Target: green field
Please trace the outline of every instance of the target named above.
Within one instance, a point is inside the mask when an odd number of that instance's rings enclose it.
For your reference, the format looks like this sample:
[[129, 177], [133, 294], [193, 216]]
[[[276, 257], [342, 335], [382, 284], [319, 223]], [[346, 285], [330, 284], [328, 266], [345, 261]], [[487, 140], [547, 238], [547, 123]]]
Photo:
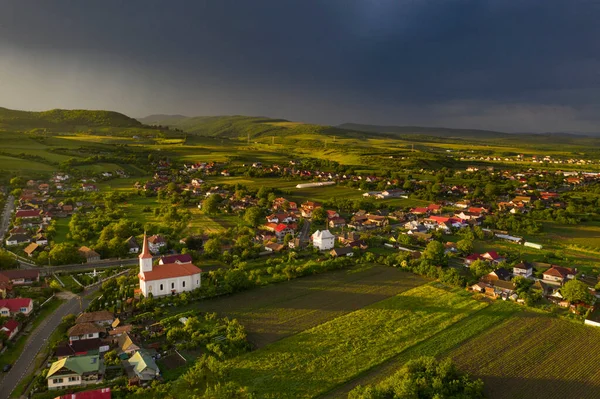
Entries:
[[260, 398], [310, 398], [326, 392], [371, 368], [438, 333], [485, 307], [485, 303], [475, 301], [457, 291], [449, 291], [429, 284], [409, 290], [389, 299], [384, 300], [272, 344], [260, 350], [238, 358], [228, 364], [228, 377], [241, 385], [247, 387]]
[[600, 391], [600, 374], [597, 366], [600, 359], [600, 351], [598, 347], [600, 340], [600, 329], [581, 325], [562, 319], [553, 318], [542, 314], [524, 314], [520, 317], [514, 317], [466, 343], [450, 353], [453, 360], [459, 367], [484, 381], [486, 393], [490, 398], [513, 399], [538, 397], [549, 398], [597, 398]]

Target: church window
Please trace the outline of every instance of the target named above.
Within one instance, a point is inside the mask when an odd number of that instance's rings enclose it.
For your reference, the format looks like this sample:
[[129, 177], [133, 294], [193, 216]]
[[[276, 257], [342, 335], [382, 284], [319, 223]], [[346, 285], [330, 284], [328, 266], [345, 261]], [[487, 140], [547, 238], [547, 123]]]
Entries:
[[162, 285], [161, 283], [159, 288], [161, 292], [162, 290], [163, 292], [164, 288], [163, 283]]
[[175, 287], [175, 285], [173, 281], [171, 284], [171, 289], [174, 289]]
[[185, 281], [182, 282], [182, 287], [185, 288]]

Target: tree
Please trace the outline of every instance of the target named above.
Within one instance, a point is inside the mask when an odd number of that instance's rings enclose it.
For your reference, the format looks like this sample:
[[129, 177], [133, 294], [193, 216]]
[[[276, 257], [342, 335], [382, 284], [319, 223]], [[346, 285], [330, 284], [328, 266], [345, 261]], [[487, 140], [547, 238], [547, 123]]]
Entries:
[[321, 223], [325, 222], [327, 214], [325, 209], [322, 207], [318, 207], [312, 211], [312, 221], [316, 223]]
[[442, 266], [447, 265], [447, 257], [445, 253], [445, 247], [441, 242], [437, 241], [431, 241], [426, 247], [422, 254], [421, 259], [429, 261], [436, 266]]
[[479, 278], [493, 271], [493, 268], [490, 263], [480, 259], [478, 259], [471, 263], [469, 267], [471, 271], [476, 278]]
[[244, 216], [244, 221], [253, 227], [257, 227], [262, 222], [263, 214], [261, 208], [257, 207], [250, 207], [245, 211]]
[[400, 370], [390, 377], [375, 385], [357, 387], [349, 393], [348, 399], [406, 399], [419, 398], [423, 399], [454, 398], [462, 398], [477, 399], [484, 398], [483, 389], [483, 382], [479, 380], [471, 380], [468, 375], [462, 374], [448, 359], [438, 362], [434, 357], [423, 357], [408, 362]]
[[468, 239], [462, 239], [456, 243], [457, 250], [463, 255], [467, 255], [472, 253], [474, 248], [473, 243], [473, 241]]
[[212, 194], [206, 199], [202, 202], [202, 209], [205, 213], [209, 214], [213, 214], [217, 213], [219, 205], [221, 201], [221, 197], [217, 194]]
[[211, 239], [207, 240], [204, 246], [204, 250], [205, 254], [211, 257], [215, 257], [221, 253], [221, 245], [220, 240], [212, 238], [214, 239]]
[[516, 291], [519, 295], [522, 294], [527, 293], [532, 285], [533, 285], [533, 281], [522, 276], [515, 276], [512, 281], [515, 285], [516, 289]]
[[562, 287], [560, 291], [563, 297], [568, 301], [572, 303], [580, 301], [589, 304], [592, 300], [592, 296], [586, 284], [578, 280], [570, 280]]
[[9, 269], [18, 266], [18, 263], [16, 259], [10, 254], [6, 250], [0, 249], [0, 269]]
[[52, 265], [61, 265], [68, 264], [81, 263], [83, 260], [82, 256], [79, 253], [77, 248], [72, 244], [63, 243], [59, 243], [52, 248], [49, 253], [49, 258]]

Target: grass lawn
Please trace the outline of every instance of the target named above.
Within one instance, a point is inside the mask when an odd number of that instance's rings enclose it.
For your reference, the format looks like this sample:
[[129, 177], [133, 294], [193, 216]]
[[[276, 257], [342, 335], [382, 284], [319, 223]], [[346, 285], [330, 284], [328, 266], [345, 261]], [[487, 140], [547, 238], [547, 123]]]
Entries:
[[240, 220], [238, 216], [233, 214], [220, 214], [212, 216], [207, 215], [196, 207], [190, 208], [190, 210], [192, 217], [188, 226], [190, 234], [196, 234], [202, 231], [206, 233], [211, 233], [220, 232], [230, 227], [236, 226], [239, 220]]
[[262, 349], [239, 357], [228, 363], [228, 377], [262, 398], [310, 398], [326, 392], [411, 347], [440, 332], [485, 307], [485, 303], [475, 301], [462, 291], [438, 288], [430, 283], [407, 291], [269, 345]]

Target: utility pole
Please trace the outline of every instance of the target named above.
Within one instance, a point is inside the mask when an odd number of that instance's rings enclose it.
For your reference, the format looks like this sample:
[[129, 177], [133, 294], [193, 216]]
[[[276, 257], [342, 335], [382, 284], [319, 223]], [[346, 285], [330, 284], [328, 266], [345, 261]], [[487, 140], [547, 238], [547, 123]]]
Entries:
[[250, 145], [250, 133], [248, 133], [247, 136], [247, 144]]
[[274, 145], [274, 141], [275, 137], [273, 135], [272, 137], [272, 145]]

